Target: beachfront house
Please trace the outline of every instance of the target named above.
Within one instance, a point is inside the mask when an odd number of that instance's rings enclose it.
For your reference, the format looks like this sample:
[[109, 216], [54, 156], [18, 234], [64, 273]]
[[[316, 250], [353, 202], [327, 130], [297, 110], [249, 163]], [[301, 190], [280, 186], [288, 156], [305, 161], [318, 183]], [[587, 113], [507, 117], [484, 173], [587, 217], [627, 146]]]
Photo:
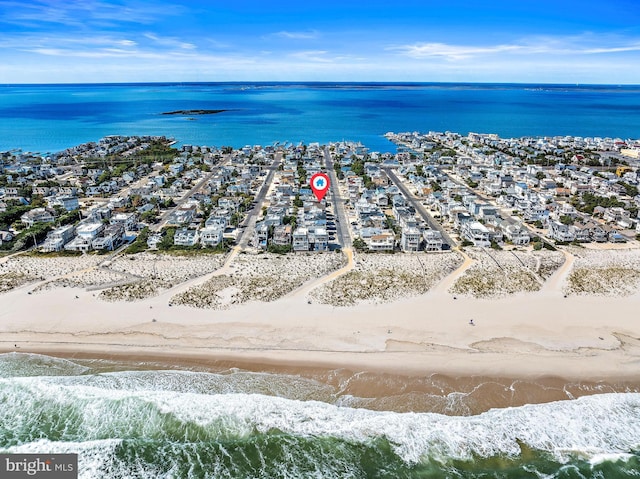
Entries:
[[122, 225], [124, 231], [133, 231], [137, 229], [137, 217], [136, 213], [130, 212], [132, 213], [118, 213], [110, 218], [110, 224], [113, 225], [118, 224]]
[[198, 242], [199, 236], [198, 231], [194, 229], [189, 229], [185, 227], [177, 230], [174, 235], [174, 245], [179, 246], [184, 246], [188, 247], [193, 246]]
[[158, 250], [158, 245], [161, 243], [162, 239], [162, 234], [160, 233], [152, 233], [154, 234], [150, 234], [147, 240], [147, 245], [150, 249], [154, 250]]
[[75, 251], [86, 252], [91, 250], [93, 241], [105, 228], [104, 224], [97, 222], [83, 222], [76, 226], [76, 237], [64, 246], [64, 249], [70, 251]]
[[395, 246], [395, 234], [390, 231], [383, 231], [382, 233], [374, 235], [370, 237], [367, 245], [370, 251], [393, 251]]
[[75, 227], [72, 225], [66, 225], [49, 232], [41, 248], [42, 252], [54, 252], [61, 251], [68, 242], [72, 240], [75, 232]]
[[549, 226], [548, 233], [549, 237], [557, 241], [564, 242], [570, 242], [575, 240], [575, 236], [574, 229], [568, 225], [562, 223], [559, 221], [553, 220], [549, 222]]
[[424, 249], [428, 252], [432, 252], [441, 251], [444, 243], [441, 232], [437, 230], [427, 229], [423, 232], [423, 236], [425, 244]]
[[461, 225], [461, 236], [468, 241], [470, 241], [476, 246], [480, 246], [485, 247], [490, 246], [490, 234], [488, 229], [484, 225], [477, 221], [464, 221]]
[[308, 228], [308, 233], [310, 249], [314, 251], [326, 251], [328, 248], [328, 234], [326, 228], [321, 227]]
[[529, 244], [531, 239], [530, 235], [526, 228], [520, 223], [516, 223], [507, 225], [504, 229], [504, 235], [508, 241], [515, 245], [525, 246]]
[[200, 240], [202, 245], [206, 247], [215, 247], [219, 245], [223, 241], [224, 227], [219, 224], [215, 224], [210, 226], [207, 226], [200, 231]]
[[308, 232], [307, 228], [302, 227], [298, 227], [293, 233], [292, 242], [292, 246], [294, 251], [300, 252], [305, 251], [309, 251], [309, 239]]
[[107, 250], [112, 251], [121, 244], [124, 236], [125, 229], [123, 223], [115, 223], [108, 226], [103, 230], [101, 235], [92, 240], [92, 248], [96, 250]]
[[190, 224], [195, 216], [197, 207], [194, 205], [186, 205], [178, 208], [171, 213], [168, 218], [166, 224], [172, 226], [178, 226]]
[[256, 223], [255, 228], [253, 242], [254, 246], [264, 249], [266, 249], [268, 244], [269, 234], [269, 228], [267, 224], [266, 225], [264, 221]]
[[421, 241], [421, 236], [419, 228], [406, 226], [402, 229], [402, 233], [401, 240], [400, 244], [402, 251], [409, 252], [418, 251], [420, 247]]
[[287, 246], [291, 245], [292, 239], [292, 229], [291, 225], [279, 225], [274, 227], [273, 233], [273, 237], [270, 243], [276, 246]]

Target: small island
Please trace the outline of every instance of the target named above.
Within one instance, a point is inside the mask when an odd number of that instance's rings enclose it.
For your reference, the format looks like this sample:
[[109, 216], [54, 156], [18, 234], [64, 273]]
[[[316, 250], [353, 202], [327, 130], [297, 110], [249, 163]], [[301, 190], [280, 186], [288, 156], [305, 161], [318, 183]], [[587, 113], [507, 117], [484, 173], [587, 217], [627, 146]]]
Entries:
[[162, 115], [208, 115], [221, 113], [229, 110], [225, 109], [195, 109], [191, 110], [178, 110], [166, 112], [162, 112]]

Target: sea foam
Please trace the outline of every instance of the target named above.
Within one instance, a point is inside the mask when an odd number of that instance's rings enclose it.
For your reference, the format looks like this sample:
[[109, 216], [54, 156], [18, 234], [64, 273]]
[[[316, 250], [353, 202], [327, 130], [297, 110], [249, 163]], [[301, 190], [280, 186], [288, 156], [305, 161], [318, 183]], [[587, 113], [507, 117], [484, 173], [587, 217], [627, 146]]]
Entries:
[[478, 457], [518, 456], [522, 445], [547, 452], [562, 461], [574, 456], [589, 458], [604, 454], [629, 453], [640, 446], [640, 394], [632, 393], [595, 395], [567, 401], [492, 410], [475, 416], [453, 417], [430, 413], [397, 413], [353, 409], [315, 401], [300, 401], [256, 394], [204, 394], [146, 390], [135, 391], [100, 388], [95, 386], [55, 384], [38, 378], [0, 379], [0, 399], [4, 406], [0, 411], [0, 423], [6, 425], [4, 443], [20, 444], [40, 439], [42, 428], [57, 440], [79, 442], [110, 439], [149, 438], [173, 441], [212, 441], [246, 437], [256, 434], [284, 433], [300, 437], [331, 437], [354, 443], [367, 444], [380, 439], [388, 441], [396, 454], [409, 464], [426, 460], [471, 460]]

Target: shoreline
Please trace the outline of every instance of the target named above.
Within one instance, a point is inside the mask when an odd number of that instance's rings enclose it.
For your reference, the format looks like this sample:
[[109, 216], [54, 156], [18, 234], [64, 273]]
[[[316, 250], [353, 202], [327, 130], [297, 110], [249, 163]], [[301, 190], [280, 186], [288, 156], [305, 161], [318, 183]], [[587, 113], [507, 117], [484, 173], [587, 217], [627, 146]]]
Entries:
[[[362, 301], [353, 306], [334, 306], [317, 301], [311, 293], [331, 279], [344, 278], [356, 271], [375, 281], [377, 270], [412, 271], [411, 257], [355, 257], [354, 270], [338, 269], [344, 262], [338, 260], [315, 278], [307, 278], [309, 258], [300, 256], [295, 263], [278, 257], [258, 260], [248, 256], [233, 260], [225, 269], [220, 258], [202, 265], [197, 259], [165, 260], [161, 272], [174, 287], [135, 301], [103, 301], [100, 294], [76, 282], [54, 283], [47, 289], [26, 283], [0, 295], [0, 352], [38, 353], [73, 358], [123, 358], [131, 362], [152, 361], [180, 367], [239, 368], [259, 372], [288, 372], [328, 381], [333, 374], [351, 384], [359, 376], [371, 379], [360, 389], [381, 404], [394, 393], [384, 384], [392, 384], [403, 395], [411, 385], [442, 399], [444, 393], [424, 388], [421, 382], [436, 375], [448, 378], [446, 383], [466, 387], [488, 379], [495, 384], [475, 398], [474, 411], [492, 407], [569, 398], [563, 386], [544, 392], [546, 385], [590, 384], [583, 393], [577, 387], [572, 396], [594, 392], [640, 390], [640, 324], [634, 319], [640, 307], [640, 291], [624, 296], [565, 293], [568, 279], [575, 271], [609, 266], [612, 257], [636, 269], [640, 256], [638, 250], [612, 255], [584, 251], [558, 269], [559, 259], [553, 260], [540, 289], [484, 299], [452, 292], [452, 285], [467, 274], [499, 275], [504, 286], [511, 276], [480, 268], [482, 257], [455, 263], [438, 256], [429, 266], [434, 273], [428, 292], [384, 302]], [[230, 304], [230, 288], [209, 294], [226, 295], [229, 308], [197, 308], [173, 302], [175, 293], [223, 273], [236, 277], [275, 278], [276, 273], [300, 276], [301, 286], [273, 301]], [[87, 259], [47, 262], [28, 259], [15, 263], [13, 269], [37, 272], [46, 264], [53, 279], [84, 275], [93, 264]], [[143, 256], [110, 266], [113, 270], [144, 275], [163, 259]], [[510, 396], [509, 387], [525, 383], [529, 392]], [[407, 395], [404, 405], [400, 402], [388, 407], [400, 409], [416, 402]], [[622, 286], [614, 281], [607, 291], [617, 291]]]
[[[268, 381], [293, 380], [300, 379], [313, 381], [319, 387], [333, 391], [313, 400], [349, 407], [383, 411], [429, 413], [459, 416], [475, 415], [494, 409], [577, 399], [586, 396], [609, 393], [640, 393], [640, 374], [635, 378], [609, 378], [605, 380], [574, 379], [551, 375], [524, 378], [486, 375], [455, 375], [438, 373], [422, 376], [400, 371], [392, 372], [358, 370], [346, 368], [332, 368], [327, 365], [298, 362], [261, 361], [250, 358], [196, 355], [180, 355], [128, 351], [89, 352], [37, 349], [33, 351], [10, 351], [19, 354], [34, 354], [69, 360], [92, 369], [90, 374], [145, 371], [161, 371], [215, 374], [229, 377], [235, 374], [248, 374], [269, 375]], [[300, 400], [294, 391], [289, 399]]]

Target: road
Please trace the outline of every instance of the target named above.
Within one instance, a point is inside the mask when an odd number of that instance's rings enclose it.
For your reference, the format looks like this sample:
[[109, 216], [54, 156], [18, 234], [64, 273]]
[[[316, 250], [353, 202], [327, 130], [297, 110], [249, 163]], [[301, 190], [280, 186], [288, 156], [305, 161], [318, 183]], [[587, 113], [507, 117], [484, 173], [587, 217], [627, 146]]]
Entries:
[[236, 241], [237, 244], [240, 249], [246, 248], [255, 228], [257, 220], [261, 213], [262, 207], [276, 171], [282, 159], [283, 154], [282, 151], [277, 151], [274, 156], [274, 160], [269, 168], [269, 171], [261, 188], [254, 200], [255, 204], [252, 210], [248, 212], [246, 217], [240, 225], [242, 230]]
[[151, 226], [150, 229], [153, 231], [160, 231], [166, 223], [169, 216], [175, 211], [182, 206], [195, 194], [202, 189], [204, 185], [208, 183], [215, 173], [218, 171], [219, 167], [215, 167], [212, 171], [207, 174], [193, 187], [176, 203], [175, 207], [170, 209], [163, 213], [156, 224]]
[[334, 164], [328, 147], [325, 147], [324, 152], [325, 163], [330, 182], [331, 195], [336, 218], [336, 227], [337, 237], [342, 248], [351, 248], [351, 238], [349, 230], [349, 224], [345, 209], [344, 201], [340, 193], [338, 179], [334, 168]]
[[427, 224], [432, 229], [439, 231], [442, 235], [444, 241], [449, 244], [451, 248], [456, 247], [457, 243], [444, 229], [428, 212], [424, 207], [397, 176], [391, 167], [383, 166], [380, 168], [386, 173], [389, 178], [398, 188]]

